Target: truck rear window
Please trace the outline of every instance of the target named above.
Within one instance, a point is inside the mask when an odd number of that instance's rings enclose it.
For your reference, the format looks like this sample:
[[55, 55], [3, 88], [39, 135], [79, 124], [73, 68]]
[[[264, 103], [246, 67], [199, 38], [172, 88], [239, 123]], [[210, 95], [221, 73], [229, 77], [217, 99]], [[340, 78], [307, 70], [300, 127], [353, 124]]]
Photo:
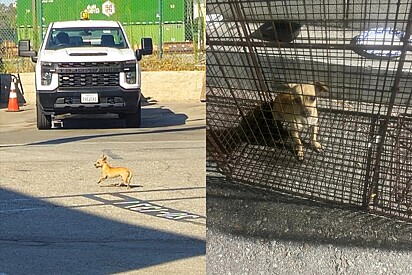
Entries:
[[48, 50], [54, 50], [62, 48], [75, 47], [112, 47], [122, 49], [127, 48], [124, 34], [120, 28], [53, 28], [50, 33], [47, 42], [45, 49]]

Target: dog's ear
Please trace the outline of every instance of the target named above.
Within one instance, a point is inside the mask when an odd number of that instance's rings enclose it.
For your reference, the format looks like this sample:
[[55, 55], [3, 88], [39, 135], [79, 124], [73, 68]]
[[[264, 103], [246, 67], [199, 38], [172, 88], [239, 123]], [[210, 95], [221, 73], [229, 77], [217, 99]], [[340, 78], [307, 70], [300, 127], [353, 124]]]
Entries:
[[315, 82], [314, 84], [316, 92], [317, 95], [322, 92], [329, 93], [329, 88], [325, 83], [321, 82]]
[[106, 160], [107, 158], [108, 157], [103, 154], [101, 158], [102, 160]]

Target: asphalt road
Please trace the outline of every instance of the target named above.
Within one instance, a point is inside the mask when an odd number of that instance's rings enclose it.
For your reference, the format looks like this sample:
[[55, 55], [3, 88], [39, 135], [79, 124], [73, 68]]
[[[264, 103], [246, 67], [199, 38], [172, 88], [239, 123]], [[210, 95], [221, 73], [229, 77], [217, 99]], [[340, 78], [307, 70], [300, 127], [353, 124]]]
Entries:
[[[0, 274], [193, 274], [205, 274], [206, 257], [205, 174], [205, 106], [201, 103], [174, 103], [163, 106], [154, 102], [143, 107], [142, 129], [124, 129], [124, 122], [111, 115], [97, 116], [90, 118], [79, 116], [63, 118], [63, 128], [39, 132], [35, 127], [35, 113], [32, 106], [24, 106], [20, 113], [6, 113], [4, 108], [0, 110]], [[126, 166], [134, 172], [131, 188], [111, 186], [119, 180], [106, 180], [101, 185], [96, 184], [101, 172], [92, 165], [102, 154], [106, 154], [112, 166]]]
[[354, 209], [342, 208], [332, 205], [313, 202], [253, 187], [228, 180], [220, 174], [208, 171], [207, 176], [207, 268], [208, 274], [306, 274], [310, 275], [327, 274], [354, 274], [371, 275], [382, 274], [401, 275], [412, 274], [412, 224], [374, 215]]

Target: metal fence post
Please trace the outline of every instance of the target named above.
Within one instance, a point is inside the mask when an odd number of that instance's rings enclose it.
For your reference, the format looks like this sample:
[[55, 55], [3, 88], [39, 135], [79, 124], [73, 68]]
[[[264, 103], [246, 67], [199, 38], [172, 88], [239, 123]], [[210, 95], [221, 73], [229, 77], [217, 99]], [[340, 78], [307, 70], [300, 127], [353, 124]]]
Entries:
[[158, 1], [159, 15], [159, 58], [162, 59], [163, 55], [163, 1], [161, 0]]
[[37, 23], [36, 8], [37, 0], [32, 0], [32, 4], [31, 8], [32, 12], [32, 31], [33, 47], [36, 48], [38, 47], [38, 40]]
[[39, 48], [43, 40], [43, 15], [42, 0], [36, 0], [36, 9], [37, 25], [39, 37], [38, 38], [38, 42], [39, 42], [38, 46]]

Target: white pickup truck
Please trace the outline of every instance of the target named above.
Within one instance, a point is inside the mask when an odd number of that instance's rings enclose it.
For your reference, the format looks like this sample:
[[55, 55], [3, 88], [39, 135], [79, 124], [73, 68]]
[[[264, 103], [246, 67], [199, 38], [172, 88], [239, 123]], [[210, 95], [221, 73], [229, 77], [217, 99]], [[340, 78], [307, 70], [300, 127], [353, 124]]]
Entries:
[[19, 40], [19, 55], [29, 57], [36, 63], [36, 89], [37, 129], [50, 129], [52, 116], [63, 114], [80, 114], [113, 113], [118, 114], [120, 119], [125, 119], [126, 127], [140, 127], [141, 121], [141, 71], [139, 65], [142, 56], [152, 54], [152, 38], [141, 38], [141, 49], [133, 50], [120, 23], [112, 21], [81, 20], [77, 21], [55, 22], [49, 25], [45, 38], [38, 52], [31, 50], [30, 40]]

